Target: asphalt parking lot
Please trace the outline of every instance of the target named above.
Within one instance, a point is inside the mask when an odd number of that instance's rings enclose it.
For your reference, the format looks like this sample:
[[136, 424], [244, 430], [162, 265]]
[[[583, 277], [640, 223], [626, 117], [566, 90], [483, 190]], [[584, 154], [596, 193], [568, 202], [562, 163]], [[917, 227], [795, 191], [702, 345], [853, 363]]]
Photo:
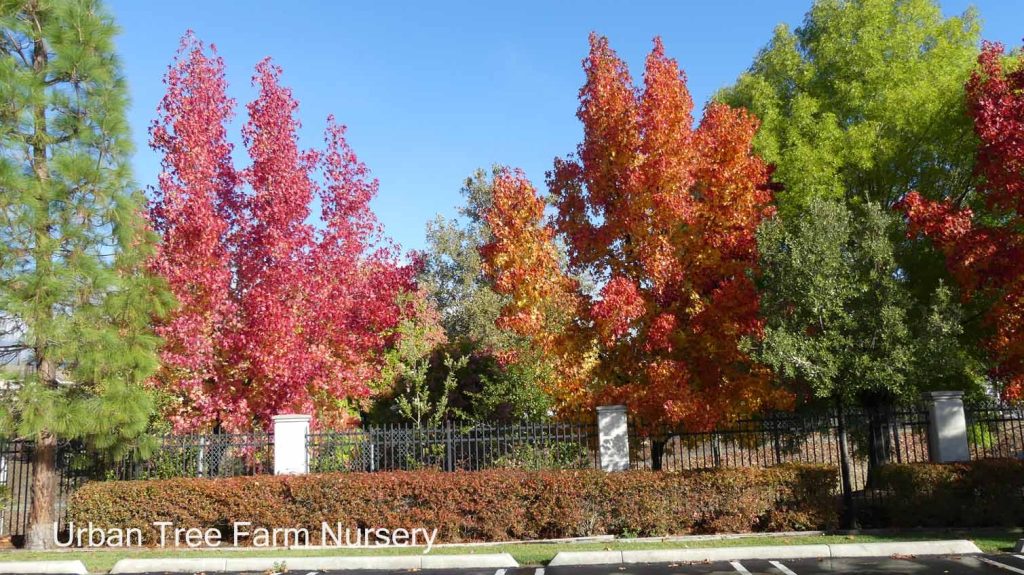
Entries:
[[[423, 574], [441, 573], [455, 575], [756, 575], [807, 575], [845, 573], [861, 575], [926, 574], [959, 575], [1024, 575], [1024, 555], [991, 554], [982, 555], [838, 559], [800, 559], [779, 561], [765, 560], [751, 560], [698, 563], [620, 564], [588, 566], [525, 567], [505, 569], [445, 569], [416, 571]], [[347, 571], [288, 571], [289, 575], [388, 575], [409, 574], [409, 570], [388, 571], [370, 570]], [[253, 575], [247, 573], [237, 575]]]

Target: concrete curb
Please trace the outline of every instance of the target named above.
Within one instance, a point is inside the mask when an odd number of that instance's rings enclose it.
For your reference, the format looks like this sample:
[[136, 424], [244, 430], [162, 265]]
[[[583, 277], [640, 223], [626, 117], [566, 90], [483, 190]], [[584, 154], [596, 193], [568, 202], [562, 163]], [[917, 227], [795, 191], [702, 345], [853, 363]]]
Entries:
[[[261, 571], [273, 569], [275, 565], [285, 564], [289, 570], [317, 571], [332, 570], [400, 570], [472, 568], [515, 568], [520, 566], [509, 553], [493, 554], [458, 555], [361, 556], [234, 558], [227, 557], [217, 558], [124, 559], [117, 562], [111, 570], [110, 574], [121, 574], [155, 572], [183, 573]], [[50, 573], [39, 571], [35, 573]]]
[[835, 544], [829, 545], [832, 557], [837, 558], [875, 557], [897, 555], [953, 555], [978, 554], [983, 552], [974, 543], [968, 540], [940, 540], [938, 541], [897, 542], [868, 543], [860, 544]]
[[87, 575], [88, 571], [81, 561], [73, 560], [66, 560], [64, 561], [0, 561], [0, 573], [7, 574], [58, 574]]
[[957, 555], [982, 553], [980, 549], [969, 540], [950, 540], [944, 541], [893, 542], [852, 544], [819, 544], [775, 546], [699, 548], [689, 549], [630, 551], [560, 552], [550, 561], [549, 566], [648, 563], [724, 561], [767, 559], [886, 557], [894, 555]]

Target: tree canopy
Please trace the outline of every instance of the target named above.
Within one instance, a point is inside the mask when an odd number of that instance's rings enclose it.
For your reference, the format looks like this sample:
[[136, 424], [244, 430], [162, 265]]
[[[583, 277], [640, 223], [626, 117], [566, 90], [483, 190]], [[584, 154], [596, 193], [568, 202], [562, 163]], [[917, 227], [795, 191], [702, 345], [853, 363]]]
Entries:
[[34, 440], [31, 525], [26, 544], [34, 548], [52, 545], [53, 502], [57, 494], [55, 471], [57, 443], [77, 439], [99, 450], [119, 452], [146, 429], [154, 403], [143, 382], [157, 369], [157, 344], [150, 320], [166, 311], [172, 303], [161, 282], [146, 273], [145, 264], [155, 241], [143, 218], [144, 198], [134, 185], [130, 171], [131, 141], [125, 116], [128, 100], [120, 62], [114, 52], [114, 36], [117, 30], [109, 14], [93, 0], [55, 0], [0, 3], [0, 191], [0, 318], [4, 361], [23, 364], [12, 386], [4, 388], [0, 408], [7, 435]]

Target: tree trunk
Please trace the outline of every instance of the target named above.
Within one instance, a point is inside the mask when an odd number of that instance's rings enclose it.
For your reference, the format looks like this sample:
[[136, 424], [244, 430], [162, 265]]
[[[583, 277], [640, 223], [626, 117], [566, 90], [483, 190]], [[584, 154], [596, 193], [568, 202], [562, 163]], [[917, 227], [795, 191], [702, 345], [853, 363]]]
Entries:
[[890, 432], [892, 416], [890, 411], [878, 408], [869, 410], [868, 468], [867, 473], [867, 486], [875, 487], [878, 469], [882, 466], [887, 464], [891, 461]]
[[856, 513], [851, 476], [851, 464], [849, 453], [845, 414], [842, 402], [837, 402], [837, 429], [839, 448], [841, 479], [843, 495], [843, 504], [842, 527], [846, 529], [856, 529]]
[[56, 466], [57, 440], [51, 433], [42, 433], [36, 442], [32, 457], [31, 502], [29, 513], [29, 526], [25, 538], [25, 549], [36, 550], [50, 549], [55, 547], [54, 537], [56, 480]]
[[[31, 499], [28, 530], [25, 536], [25, 548], [35, 550], [55, 548], [54, 534], [56, 481], [57, 438], [47, 430], [42, 430], [37, 435], [32, 457]], [[43, 191], [49, 180], [49, 172], [47, 160], [48, 133], [47, 128], [47, 103], [35, 104], [33, 116], [32, 155], [32, 167]], [[38, 4], [32, 1], [26, 9], [34, 22], [33, 61], [33, 70], [40, 82], [46, 82], [48, 54], [37, 12]], [[49, 347], [46, 337], [41, 337], [35, 342], [34, 351], [37, 372], [43, 385], [53, 388], [57, 387], [57, 367], [49, 358]], [[51, 264], [52, 249], [36, 243], [34, 261], [38, 273], [45, 274]], [[52, 223], [48, 217], [38, 233], [47, 236], [52, 235]], [[49, 202], [48, 193], [42, 191], [40, 201]]]
[[651, 471], [658, 471], [662, 470], [662, 462], [667, 441], [667, 439], [656, 439], [652, 436], [651, 441]]

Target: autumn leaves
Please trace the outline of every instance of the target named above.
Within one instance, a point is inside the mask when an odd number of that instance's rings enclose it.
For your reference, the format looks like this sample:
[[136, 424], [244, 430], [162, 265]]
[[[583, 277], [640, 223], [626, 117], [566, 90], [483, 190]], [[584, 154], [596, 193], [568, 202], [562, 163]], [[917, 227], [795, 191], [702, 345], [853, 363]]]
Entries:
[[[495, 238], [483, 251], [496, 291], [512, 297], [499, 322], [529, 338], [555, 368], [551, 388], [563, 413], [585, 413], [597, 404], [623, 402], [649, 422], [679, 423], [703, 430], [737, 414], [790, 406], [792, 399], [765, 368], [755, 365], [741, 349], [740, 339], [759, 332], [758, 297], [752, 274], [757, 268], [755, 234], [758, 224], [773, 213], [767, 166], [751, 149], [758, 121], [745, 111], [711, 103], [696, 128], [684, 76], [658, 40], [647, 60], [642, 88], [635, 86], [626, 66], [603, 37], [592, 34], [578, 116], [584, 125], [584, 139], [573, 157], [558, 160], [548, 182], [556, 212], [550, 224], [545, 223], [544, 204], [522, 173], [510, 170], [496, 178], [493, 206], [487, 217]], [[567, 260], [560, 266], [555, 236], [564, 239]], [[590, 279], [598, 293], [582, 290], [578, 278]]]

